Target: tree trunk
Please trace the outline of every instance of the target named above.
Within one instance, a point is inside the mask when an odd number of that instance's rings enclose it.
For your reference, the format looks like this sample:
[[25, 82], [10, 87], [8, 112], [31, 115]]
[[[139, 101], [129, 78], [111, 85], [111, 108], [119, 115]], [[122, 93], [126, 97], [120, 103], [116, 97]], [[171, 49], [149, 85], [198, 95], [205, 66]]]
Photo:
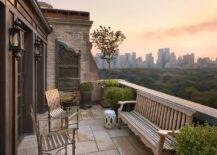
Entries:
[[109, 79], [111, 79], [111, 62], [108, 62], [109, 70]]

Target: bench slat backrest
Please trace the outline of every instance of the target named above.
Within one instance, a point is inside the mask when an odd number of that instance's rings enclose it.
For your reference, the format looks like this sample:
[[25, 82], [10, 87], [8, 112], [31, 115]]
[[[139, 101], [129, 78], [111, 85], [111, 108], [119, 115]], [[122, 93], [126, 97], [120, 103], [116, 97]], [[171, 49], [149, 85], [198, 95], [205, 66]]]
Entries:
[[195, 112], [194, 110], [188, 108], [175, 103], [158, 97], [151, 94], [145, 93], [147, 92], [138, 91], [137, 94], [137, 103], [135, 107], [135, 111], [139, 113], [156, 125], [162, 129], [167, 130], [175, 130], [179, 129], [185, 125], [187, 124], [191, 124], [192, 123], [193, 115]]

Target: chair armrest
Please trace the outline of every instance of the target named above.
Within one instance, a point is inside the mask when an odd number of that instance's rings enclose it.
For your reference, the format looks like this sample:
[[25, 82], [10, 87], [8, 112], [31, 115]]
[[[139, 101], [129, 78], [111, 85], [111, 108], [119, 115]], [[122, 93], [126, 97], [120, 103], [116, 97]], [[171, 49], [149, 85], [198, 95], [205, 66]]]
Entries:
[[49, 120], [47, 119], [37, 119], [38, 122], [47, 121]]
[[132, 101], [120, 101], [117, 103], [121, 106], [120, 107], [118, 110], [120, 113], [123, 109], [124, 105], [129, 104], [134, 104], [138, 103], [134, 100]]

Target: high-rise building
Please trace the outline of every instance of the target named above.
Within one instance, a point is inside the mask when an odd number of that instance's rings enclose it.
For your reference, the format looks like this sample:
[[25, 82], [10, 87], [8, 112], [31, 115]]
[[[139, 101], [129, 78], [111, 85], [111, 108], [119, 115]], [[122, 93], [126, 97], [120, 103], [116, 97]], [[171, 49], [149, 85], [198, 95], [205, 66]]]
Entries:
[[125, 64], [126, 68], [128, 68], [132, 67], [132, 62], [131, 59], [132, 61], [131, 54], [132, 53], [125, 53]]
[[179, 56], [176, 62], [177, 63], [177, 67], [180, 68], [181, 68], [183, 61], [182, 56]]
[[132, 61], [131, 59], [132, 62], [131, 63], [133, 68], [136, 64], [136, 52], [133, 52], [132, 55]]
[[170, 58], [170, 48], [162, 48], [158, 50], [158, 54], [157, 67], [161, 68], [165, 68], [166, 63], [169, 62]]
[[101, 53], [97, 53], [95, 57], [95, 61], [97, 65], [97, 67], [101, 69], [106, 68], [108, 68], [108, 66], [107, 62], [103, 59], [101, 59]]
[[206, 57], [204, 58], [198, 58], [197, 61], [197, 67], [200, 68], [208, 68], [209, 66], [212, 62], [210, 58]]
[[150, 54], [146, 54], [146, 67], [149, 68], [153, 68], [154, 66], [154, 56], [153, 58], [152, 53], [148, 53]]
[[119, 62], [119, 51], [117, 51], [113, 57], [113, 60], [111, 62], [111, 68], [118, 68]]
[[172, 52], [170, 56], [170, 62], [174, 64], [175, 62], [176, 64], [176, 56], [174, 52]]
[[166, 63], [165, 68], [177, 68], [177, 63], [176, 56], [174, 52], [173, 51], [170, 55], [169, 59], [170, 60]]
[[195, 58], [194, 53], [190, 53], [192, 54], [187, 54], [183, 56], [183, 67], [186, 68], [192, 68], [194, 65], [194, 60]]
[[135, 61], [136, 59], [136, 52], [133, 52], [132, 55], [132, 61]]
[[136, 67], [141, 68], [145, 67], [144, 66], [144, 64], [142, 58], [142, 57], [138, 57], [136, 60]]

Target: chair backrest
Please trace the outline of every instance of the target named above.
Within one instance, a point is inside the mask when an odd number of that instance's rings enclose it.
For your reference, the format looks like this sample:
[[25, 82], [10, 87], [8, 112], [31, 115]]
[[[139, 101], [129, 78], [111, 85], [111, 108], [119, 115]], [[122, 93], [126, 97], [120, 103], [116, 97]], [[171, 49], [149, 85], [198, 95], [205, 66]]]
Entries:
[[138, 91], [137, 94], [137, 103], [135, 107], [135, 111], [142, 115], [156, 125], [162, 129], [169, 130], [175, 130], [179, 129], [185, 125], [187, 124], [191, 124], [193, 120], [193, 115], [195, 111], [186, 107], [177, 104], [173, 102], [168, 101], [148, 93], [140, 91]]
[[61, 107], [60, 102], [60, 96], [58, 90], [59, 89], [52, 89], [54, 90], [49, 90], [45, 92], [45, 94], [48, 106], [51, 111], [60, 107]]

